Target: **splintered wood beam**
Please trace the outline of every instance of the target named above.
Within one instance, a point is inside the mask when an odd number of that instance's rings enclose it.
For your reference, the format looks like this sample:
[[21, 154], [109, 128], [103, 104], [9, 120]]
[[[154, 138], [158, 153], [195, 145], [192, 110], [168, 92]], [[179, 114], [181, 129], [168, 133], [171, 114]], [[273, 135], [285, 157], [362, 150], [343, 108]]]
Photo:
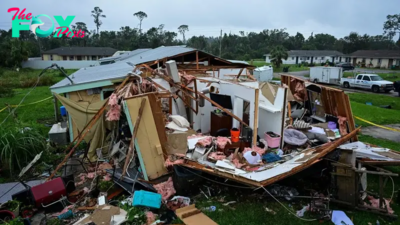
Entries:
[[141, 120], [146, 101], [146, 98], [142, 98], [141, 104], [139, 110], [138, 116], [134, 125], [132, 134], [132, 138], [129, 146], [129, 150], [127, 154], [121, 177], [120, 179], [122, 179], [126, 173], [127, 167], [129, 166], [132, 154], [133, 154], [134, 148], [135, 144], [134, 146], [135, 141], [138, 131]]
[[244, 69], [245, 68], [241, 68], [236, 78], [237, 80], [239, 78]]

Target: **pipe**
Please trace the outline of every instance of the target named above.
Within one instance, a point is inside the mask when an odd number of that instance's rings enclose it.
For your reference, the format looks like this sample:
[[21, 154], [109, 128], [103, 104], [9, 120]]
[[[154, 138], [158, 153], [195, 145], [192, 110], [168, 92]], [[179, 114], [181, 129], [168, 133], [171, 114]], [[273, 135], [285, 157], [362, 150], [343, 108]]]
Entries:
[[[214, 93], [215, 91], [215, 87], [213, 86], [208, 87], [210, 88], [206, 88], [201, 91], [202, 94]], [[199, 104], [200, 107], [204, 107], [205, 105], [205, 99], [202, 97], [200, 97]]]

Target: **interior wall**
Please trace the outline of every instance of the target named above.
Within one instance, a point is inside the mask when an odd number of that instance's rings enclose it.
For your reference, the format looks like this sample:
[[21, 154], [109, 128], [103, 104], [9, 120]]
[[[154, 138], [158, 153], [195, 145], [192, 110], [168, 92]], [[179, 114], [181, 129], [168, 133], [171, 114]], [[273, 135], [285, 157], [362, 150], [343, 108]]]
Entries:
[[[167, 90], [171, 90], [170, 84], [165, 80], [160, 78], [156, 79], [153, 79], [153, 81], [160, 85]], [[174, 101], [173, 99], [172, 102], [172, 114], [175, 115], [179, 114], [178, 111], [179, 111], [177, 102], [178, 103], [179, 101], [182, 105], [183, 103], [183, 101], [179, 98]], [[158, 88], [159, 91], [162, 91], [162, 89]], [[184, 113], [184, 109], [185, 108], [181, 109]]]
[[[232, 79], [235, 77], [233, 76], [228, 76], [231, 75], [235, 75], [237, 76], [241, 69], [239, 68], [234, 68], [232, 69], [219, 69], [219, 78], [218, 75], [218, 71], [215, 71], [214, 74], [215, 74], [215, 78], [224, 79]], [[242, 71], [241, 75], [245, 75], [247, 74], [247, 70], [246, 68]], [[211, 71], [207, 71], [208, 74], [213, 75], [213, 72]]]
[[[243, 103], [241, 108], [239, 104], [235, 105], [235, 101], [236, 97], [244, 100], [250, 102], [249, 126], [253, 129], [254, 120], [255, 98], [255, 89], [248, 86], [228, 82], [217, 79], [209, 78], [201, 78], [204, 80], [215, 81], [220, 83], [213, 83], [208, 87], [207, 87], [208, 83], [197, 80], [197, 86], [198, 90], [202, 90], [209, 87], [214, 86], [220, 92], [218, 93], [231, 96], [232, 104], [234, 109], [232, 110], [234, 111], [238, 110], [242, 112], [243, 108]], [[204, 107], [199, 107], [199, 112], [197, 115], [192, 112], [195, 123], [194, 126], [194, 130], [201, 129], [204, 134], [210, 131], [211, 126], [211, 113], [216, 107], [212, 107], [211, 103], [206, 100]], [[237, 126], [238, 122], [233, 118], [233, 126]], [[205, 96], [209, 97], [209, 93]]]

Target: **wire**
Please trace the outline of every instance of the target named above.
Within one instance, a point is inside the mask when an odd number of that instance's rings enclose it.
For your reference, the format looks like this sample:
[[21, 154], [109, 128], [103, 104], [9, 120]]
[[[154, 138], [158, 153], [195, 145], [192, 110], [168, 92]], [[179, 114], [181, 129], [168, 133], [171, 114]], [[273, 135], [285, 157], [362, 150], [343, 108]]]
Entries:
[[390, 199], [389, 204], [391, 202], [395, 192], [395, 187], [393, 178], [390, 176], [388, 177], [391, 179], [393, 188], [392, 194]]
[[3, 124], [8, 118], [11, 114], [14, 114], [17, 109], [23, 102], [28, 95], [36, 88], [39, 83], [41, 77], [43, 73], [47, 71], [48, 69], [52, 67], [52, 64], [51, 66], [44, 68], [38, 76], [38, 78], [36, 82], [29, 92], [22, 98], [18, 105], [16, 105], [16, 106], [7, 116], [2, 122], [0, 125], [0, 126], [3, 125]]
[[308, 221], [310, 222], [318, 220], [316, 219], [305, 219], [300, 217], [295, 214], [282, 203], [271, 194], [268, 190], [263, 187], [260, 187], [263, 189], [276, 201], [291, 214], [298, 218], [299, 219], [304, 221]]
[[13, 189], [18, 185], [21, 183], [17, 182], [17, 184], [16, 184], [12, 187], [6, 192], [1, 196], [0, 195], [0, 199]]

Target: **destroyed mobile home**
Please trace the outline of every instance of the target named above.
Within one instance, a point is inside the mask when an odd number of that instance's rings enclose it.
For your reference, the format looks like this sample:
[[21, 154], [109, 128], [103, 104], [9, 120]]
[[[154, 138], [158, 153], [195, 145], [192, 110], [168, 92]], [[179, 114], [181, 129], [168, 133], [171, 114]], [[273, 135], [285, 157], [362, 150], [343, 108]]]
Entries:
[[[218, 58], [203, 52], [189, 49], [185, 52], [166, 56], [160, 60], [152, 58], [137, 61], [131, 72], [119, 75], [110, 80], [95, 80], [90, 87], [86, 82], [70, 84], [65, 80], [51, 88], [53, 93], [66, 109], [71, 141], [66, 157], [47, 179], [47, 183], [40, 184], [31, 189], [37, 208], [64, 200], [67, 195], [70, 202], [76, 202], [71, 206], [83, 210], [91, 210], [92, 214], [79, 219], [75, 224], [95, 223], [118, 224], [125, 220], [126, 212], [107, 205], [107, 199], [112, 200], [113, 196], [95, 198], [94, 203], [83, 202], [79, 196], [87, 196], [93, 189], [94, 177], [101, 175], [104, 180], [111, 180], [132, 196], [130, 205], [160, 208], [162, 202], [186, 224], [217, 224], [190, 204], [190, 198], [175, 195], [176, 182], [167, 176], [180, 171], [196, 174], [204, 173], [256, 189], [268, 186], [307, 169], [326, 159], [331, 163], [334, 188], [328, 197], [331, 201], [355, 208], [393, 217], [397, 217], [390, 207], [390, 201], [383, 198], [383, 190], [387, 179], [397, 175], [376, 166], [400, 165], [400, 154], [390, 150], [358, 142], [357, 133], [360, 129], [355, 126], [348, 96], [343, 91], [314, 84], [292, 76], [282, 75], [280, 85], [260, 82], [251, 75], [252, 66]], [[79, 145], [84, 140], [89, 144], [79, 165], [86, 169], [82, 160], [90, 161], [93, 170], [79, 175], [80, 182], [75, 182], [73, 186], [83, 190], [68, 191], [68, 182], [55, 175], [60, 171], [66, 172]], [[381, 181], [379, 193], [373, 196], [366, 191], [366, 175], [378, 175]], [[61, 188], [57, 195], [37, 197], [38, 190], [49, 190], [48, 182]], [[220, 75], [221, 70], [235, 71], [235, 76], [228, 74]], [[86, 178], [93, 179], [89, 186], [82, 189]], [[111, 64], [104, 68], [114, 70], [117, 65]], [[140, 191], [137, 185], [154, 192]], [[69, 206], [63, 210], [63, 215], [71, 210]], [[107, 206], [107, 215], [100, 216]], [[117, 64], [125, 71], [127, 65]], [[373, 167], [377, 170], [370, 171], [365, 168]], [[76, 77], [77, 81], [87, 78]]]

